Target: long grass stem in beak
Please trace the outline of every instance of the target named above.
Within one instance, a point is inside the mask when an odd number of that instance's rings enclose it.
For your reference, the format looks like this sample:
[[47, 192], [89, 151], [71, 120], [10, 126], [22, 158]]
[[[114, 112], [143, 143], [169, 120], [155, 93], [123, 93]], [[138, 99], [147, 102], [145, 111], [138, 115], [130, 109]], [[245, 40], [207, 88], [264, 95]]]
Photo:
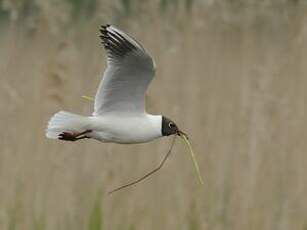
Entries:
[[123, 189], [134, 185], [142, 181], [150, 176], [162, 168], [167, 159], [170, 155], [174, 145], [175, 143], [176, 137], [175, 135], [172, 141], [171, 145], [168, 151], [160, 163], [159, 166], [149, 172], [140, 178], [129, 183], [116, 188], [108, 192], [110, 194], [111, 194], [118, 191]]
[[179, 136], [184, 136], [188, 139], [189, 139], [188, 135], [184, 132], [178, 129], [177, 134]]
[[178, 136], [180, 136], [184, 141], [187, 145], [189, 149], [190, 154], [193, 162], [194, 167], [198, 177], [200, 184], [204, 184], [200, 171], [198, 163], [194, 152], [190, 143], [188, 139], [188, 137], [184, 132], [180, 131], [178, 132]]

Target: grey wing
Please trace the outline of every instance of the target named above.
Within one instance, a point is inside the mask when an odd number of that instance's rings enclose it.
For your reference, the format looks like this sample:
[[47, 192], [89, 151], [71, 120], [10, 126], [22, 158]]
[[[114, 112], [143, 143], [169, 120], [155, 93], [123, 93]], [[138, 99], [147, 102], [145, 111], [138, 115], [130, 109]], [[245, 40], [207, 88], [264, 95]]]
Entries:
[[100, 28], [102, 42], [107, 53], [107, 68], [104, 73], [102, 81], [100, 83], [95, 99], [94, 111], [93, 115], [98, 116], [109, 112], [126, 113], [144, 113], [145, 109], [145, 93], [149, 84], [154, 76], [154, 64], [152, 59], [146, 52], [142, 46], [136, 41], [123, 32], [113, 26], [107, 25]]

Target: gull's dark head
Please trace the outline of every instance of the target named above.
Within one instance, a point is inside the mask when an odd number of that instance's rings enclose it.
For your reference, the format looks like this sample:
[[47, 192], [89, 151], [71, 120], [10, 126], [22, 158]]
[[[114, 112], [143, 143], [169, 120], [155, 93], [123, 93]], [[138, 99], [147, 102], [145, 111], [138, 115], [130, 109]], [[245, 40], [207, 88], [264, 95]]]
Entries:
[[179, 130], [177, 126], [173, 121], [166, 117], [162, 116], [162, 129], [161, 131], [163, 136], [175, 135], [175, 134], [180, 136], [180, 135], [184, 134], [183, 132]]

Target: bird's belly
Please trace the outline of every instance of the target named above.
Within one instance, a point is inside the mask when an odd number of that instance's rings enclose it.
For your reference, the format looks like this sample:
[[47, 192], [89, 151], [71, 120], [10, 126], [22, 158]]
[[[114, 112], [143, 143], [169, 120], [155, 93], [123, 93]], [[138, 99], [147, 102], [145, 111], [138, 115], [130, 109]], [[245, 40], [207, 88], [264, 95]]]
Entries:
[[102, 118], [94, 118], [93, 129], [91, 136], [93, 138], [103, 142], [113, 142], [117, 143], [128, 144], [141, 143], [148, 142], [161, 136], [161, 127], [159, 127], [161, 122], [157, 121], [159, 123], [153, 123], [152, 119], [147, 116], [133, 116], [129, 117], [113, 116], [106, 116]]
[[91, 135], [91, 137], [102, 142], [110, 142], [124, 144], [130, 144], [143, 143], [148, 142], [157, 138], [159, 137], [155, 135], [148, 135], [136, 134], [135, 131], [133, 135], [132, 136], [130, 131], [130, 133], [120, 132], [122, 133], [109, 133], [97, 131], [93, 131]]

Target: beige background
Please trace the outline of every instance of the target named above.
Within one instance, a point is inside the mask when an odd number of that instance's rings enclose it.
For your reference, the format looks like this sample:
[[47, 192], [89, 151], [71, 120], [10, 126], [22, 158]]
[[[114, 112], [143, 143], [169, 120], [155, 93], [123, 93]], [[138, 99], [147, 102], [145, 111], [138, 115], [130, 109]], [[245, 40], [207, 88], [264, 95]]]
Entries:
[[[86, 21], [73, 22], [66, 18], [66, 6], [54, 5], [46, 0], [40, 15], [23, 21], [14, 14], [9, 22], [2, 25], [0, 39], [0, 229], [100, 229], [90, 227], [91, 213], [95, 212], [95, 202], [102, 206], [98, 215], [102, 223], [101, 229], [120, 229], [214, 230], [233, 229], [238, 230], [307, 229], [307, 121], [307, 89], [307, 8], [305, 4], [265, 4], [217, 4], [221, 1], [196, 2], [189, 12], [180, 4], [177, 9], [169, 8], [166, 13], [160, 12], [156, 1], [144, 3], [136, 10], [136, 15], [118, 16], [109, 11], [111, 4], [100, 0], [96, 15]], [[157, 165], [167, 150], [171, 140], [164, 138], [143, 145], [126, 145], [104, 144], [91, 140], [69, 143], [46, 139], [44, 132], [49, 116], [62, 109], [86, 115], [91, 113], [93, 104], [81, 98], [82, 95], [94, 95], [106, 64], [104, 51], [98, 37], [98, 28], [100, 24], [112, 22], [138, 39], [155, 59], [158, 70], [147, 94], [147, 107], [150, 112], [171, 117], [185, 131], [190, 134], [200, 165], [205, 184], [199, 186], [186, 148], [178, 139], [172, 156], [160, 172], [145, 182], [133, 188], [110, 196], [106, 195], [107, 191], [142, 175]]]

